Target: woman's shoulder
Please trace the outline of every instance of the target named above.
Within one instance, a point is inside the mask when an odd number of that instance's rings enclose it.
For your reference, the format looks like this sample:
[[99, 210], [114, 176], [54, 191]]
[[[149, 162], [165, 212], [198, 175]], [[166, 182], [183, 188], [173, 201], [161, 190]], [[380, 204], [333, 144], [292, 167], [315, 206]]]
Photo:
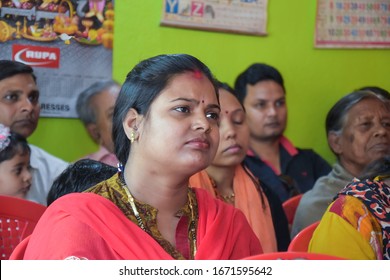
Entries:
[[370, 238], [372, 232], [380, 232], [380, 226], [378, 222], [372, 214], [364, 203], [359, 199], [355, 197], [347, 195], [341, 195], [330, 205], [327, 211], [330, 214], [334, 214], [340, 217], [344, 220], [350, 224], [366, 238]]

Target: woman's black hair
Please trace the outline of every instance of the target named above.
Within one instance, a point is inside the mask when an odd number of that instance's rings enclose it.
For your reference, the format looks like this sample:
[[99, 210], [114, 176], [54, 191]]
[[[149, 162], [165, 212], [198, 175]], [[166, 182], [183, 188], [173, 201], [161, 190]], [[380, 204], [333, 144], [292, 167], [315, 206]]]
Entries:
[[12, 131], [8, 137], [10, 141], [10, 142], [7, 147], [0, 152], [0, 163], [4, 161], [12, 159], [16, 154], [20, 154], [24, 155], [28, 153], [30, 155], [31, 151], [26, 139], [24, 137], [17, 133], [13, 132]]
[[133, 68], [128, 74], [119, 94], [114, 110], [113, 121], [113, 138], [115, 146], [115, 153], [120, 163], [125, 164], [129, 155], [131, 146], [129, 139], [127, 137], [123, 128], [123, 122], [129, 110], [133, 108], [141, 115], [147, 116], [152, 103], [156, 98], [168, 85], [171, 81], [173, 77], [186, 72], [190, 72], [199, 71], [207, 77], [213, 85], [218, 98], [218, 92], [215, 80], [209, 68], [198, 59], [188, 54], [171, 54], [169, 55], [159, 55], [142, 61]]

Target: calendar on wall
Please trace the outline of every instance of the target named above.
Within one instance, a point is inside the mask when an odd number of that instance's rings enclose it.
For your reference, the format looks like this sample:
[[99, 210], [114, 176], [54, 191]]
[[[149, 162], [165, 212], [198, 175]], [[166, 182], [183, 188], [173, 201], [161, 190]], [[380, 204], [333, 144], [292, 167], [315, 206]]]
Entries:
[[390, 0], [317, 0], [317, 11], [315, 41], [315, 47], [322, 48], [390, 48]]
[[230, 32], [263, 36], [267, 35], [267, 12], [268, 0], [163, 0], [163, 8], [161, 22], [161, 26], [168, 26], [224, 32]]

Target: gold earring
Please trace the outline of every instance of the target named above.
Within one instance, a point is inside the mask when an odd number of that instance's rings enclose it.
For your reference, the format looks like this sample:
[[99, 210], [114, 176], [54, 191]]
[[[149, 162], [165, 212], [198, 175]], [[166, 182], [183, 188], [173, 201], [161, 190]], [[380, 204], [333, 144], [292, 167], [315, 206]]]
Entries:
[[130, 135], [130, 142], [133, 143], [135, 141], [136, 137], [136, 132], [133, 130]]

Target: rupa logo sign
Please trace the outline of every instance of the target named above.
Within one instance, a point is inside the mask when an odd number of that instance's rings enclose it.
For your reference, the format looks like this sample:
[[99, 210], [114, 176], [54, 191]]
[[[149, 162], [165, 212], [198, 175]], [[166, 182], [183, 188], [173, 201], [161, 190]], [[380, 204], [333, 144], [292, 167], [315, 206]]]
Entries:
[[57, 68], [59, 68], [60, 52], [60, 48], [53, 48], [37, 46], [33, 46], [19, 45], [15, 44], [13, 47], [13, 60], [26, 64], [33, 67]]

